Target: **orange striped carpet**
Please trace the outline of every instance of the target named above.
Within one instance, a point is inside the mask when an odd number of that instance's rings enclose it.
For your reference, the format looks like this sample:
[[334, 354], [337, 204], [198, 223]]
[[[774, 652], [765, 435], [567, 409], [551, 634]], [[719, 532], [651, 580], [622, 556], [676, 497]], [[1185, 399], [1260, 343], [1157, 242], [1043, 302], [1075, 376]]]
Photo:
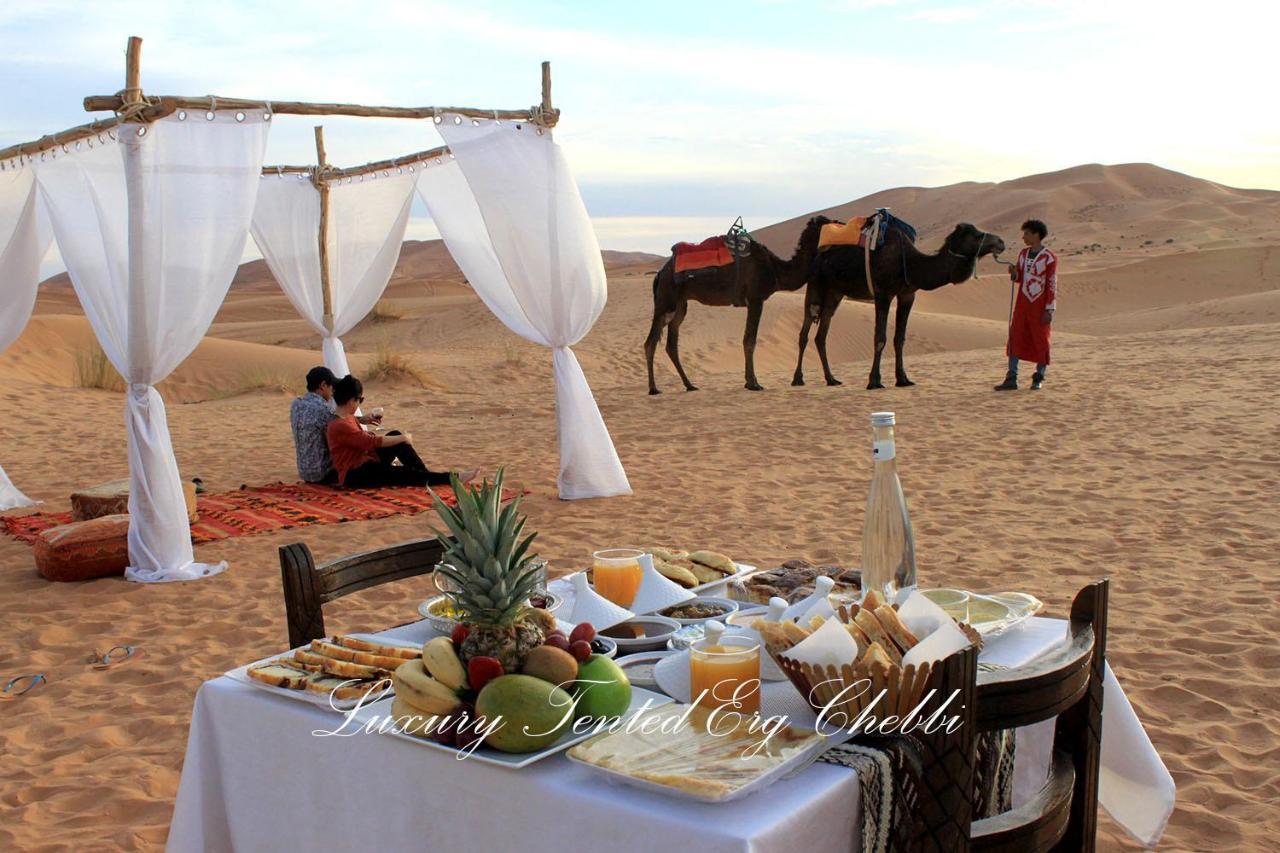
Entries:
[[[199, 495], [198, 500], [199, 519], [191, 525], [193, 543], [198, 544], [229, 538], [307, 526], [377, 519], [398, 515], [413, 515], [432, 509], [431, 495], [426, 488], [412, 487], [349, 490], [304, 483], [276, 483], [263, 486], [244, 487], [234, 492]], [[30, 545], [43, 530], [72, 522], [70, 513], [35, 513], [0, 517], [0, 523], [7, 534]], [[455, 506], [457, 501], [450, 486], [433, 487], [447, 505]], [[509, 500], [521, 493], [507, 488], [502, 498]]]

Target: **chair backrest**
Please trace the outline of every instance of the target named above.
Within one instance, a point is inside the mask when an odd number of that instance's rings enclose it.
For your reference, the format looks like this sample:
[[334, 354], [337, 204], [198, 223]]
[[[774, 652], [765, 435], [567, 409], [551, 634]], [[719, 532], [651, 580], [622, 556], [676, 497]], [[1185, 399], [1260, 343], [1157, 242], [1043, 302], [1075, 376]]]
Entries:
[[1018, 809], [972, 823], [970, 850], [1054, 850], [1093, 851], [1095, 845], [1098, 777], [1101, 742], [1101, 718], [1109, 580], [1105, 579], [1082, 588], [1073, 601], [1067, 642], [1060, 648], [1023, 667], [980, 673], [977, 686], [976, 734], [1024, 726], [1057, 717], [1053, 761], [1047, 783], [1033, 799]]
[[345, 557], [317, 566], [307, 545], [299, 542], [279, 548], [283, 591], [287, 617], [290, 649], [327, 636], [324, 625], [322, 604], [369, 587], [431, 572], [443, 556], [443, 548], [437, 539], [431, 537]]
[[946, 658], [930, 686], [936, 693], [922, 709], [921, 719], [926, 719], [939, 707], [947, 718], [958, 717], [960, 723], [949, 731], [941, 726], [930, 733], [919, 730], [911, 735], [920, 758], [920, 786], [913, 830], [914, 849], [927, 853], [950, 853], [967, 850], [972, 815], [976, 757], [975, 722], [977, 670], [977, 649], [971, 646]]

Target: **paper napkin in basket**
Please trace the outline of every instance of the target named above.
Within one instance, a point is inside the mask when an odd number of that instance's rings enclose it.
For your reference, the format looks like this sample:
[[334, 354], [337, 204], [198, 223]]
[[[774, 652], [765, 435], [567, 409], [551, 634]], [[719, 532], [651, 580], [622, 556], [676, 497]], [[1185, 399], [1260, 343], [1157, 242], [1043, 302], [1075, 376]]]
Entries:
[[795, 646], [784, 653], [786, 658], [800, 664], [806, 664], [818, 667], [832, 666], [837, 667], [856, 661], [858, 651], [856, 643], [848, 632], [837, 619], [828, 619], [815, 631]]
[[939, 661], [969, 646], [971, 641], [944, 610], [924, 595], [914, 592], [899, 608], [898, 617], [921, 641], [907, 652], [903, 655], [903, 667]]

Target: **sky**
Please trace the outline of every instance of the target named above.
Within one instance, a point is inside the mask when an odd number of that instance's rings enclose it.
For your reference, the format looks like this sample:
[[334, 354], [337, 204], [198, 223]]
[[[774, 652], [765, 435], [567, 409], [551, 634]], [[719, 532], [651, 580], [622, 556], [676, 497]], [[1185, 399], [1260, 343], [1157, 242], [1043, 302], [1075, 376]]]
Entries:
[[[0, 147], [91, 120], [80, 100], [122, 88], [125, 39], [143, 36], [142, 86], [149, 93], [424, 106], [527, 107], [540, 99], [540, 60], [552, 60], [554, 102], [563, 112], [557, 130], [604, 248], [666, 252], [673, 241], [722, 233], [736, 215], [755, 228], [895, 186], [1002, 180], [1093, 162], [1149, 162], [1234, 186], [1280, 189], [1280, 112], [1260, 93], [1276, 74], [1274, 38], [1280, 15], [1269, 3], [1231, 0], [1203, 3], [1142, 0], [844, 0], [629, 3], [471, 0], [464, 2], [314, 2], [27, 0], [0, 5]], [[428, 121], [324, 118], [330, 163], [353, 165], [441, 144]], [[273, 125], [267, 162], [313, 162], [313, 117], [281, 117]], [[435, 236], [424, 209], [416, 209], [409, 237]]]

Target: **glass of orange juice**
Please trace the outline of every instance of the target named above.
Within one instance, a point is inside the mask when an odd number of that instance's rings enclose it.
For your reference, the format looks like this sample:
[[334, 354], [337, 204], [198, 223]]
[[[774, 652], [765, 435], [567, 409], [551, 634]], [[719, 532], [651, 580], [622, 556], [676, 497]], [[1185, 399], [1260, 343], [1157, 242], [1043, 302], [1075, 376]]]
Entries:
[[634, 600], [643, 576], [643, 572], [639, 559], [646, 552], [636, 549], [614, 548], [594, 552], [593, 585], [596, 592], [619, 606], [630, 607]]
[[690, 669], [691, 697], [696, 698], [699, 705], [710, 709], [725, 708], [745, 714], [758, 714], [760, 701], [760, 644], [751, 636], [721, 636], [717, 641], [703, 640], [693, 644], [690, 650]]

